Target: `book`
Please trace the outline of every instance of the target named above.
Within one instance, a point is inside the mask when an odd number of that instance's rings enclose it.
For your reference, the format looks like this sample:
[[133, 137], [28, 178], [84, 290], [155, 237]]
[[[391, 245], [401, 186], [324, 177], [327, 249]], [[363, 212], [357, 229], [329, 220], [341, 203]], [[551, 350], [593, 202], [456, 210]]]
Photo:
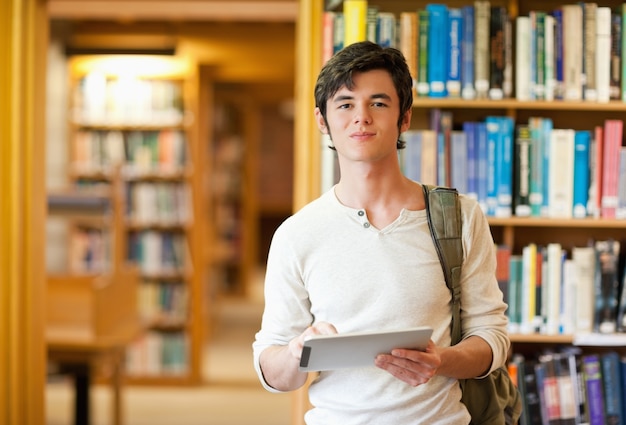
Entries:
[[583, 13], [581, 4], [565, 4], [561, 6], [563, 15], [563, 68], [564, 100], [583, 100], [582, 76], [583, 72], [583, 32], [579, 29], [583, 28]]
[[446, 86], [447, 96], [453, 98], [459, 98], [461, 95], [461, 78], [462, 57], [463, 16], [460, 8], [450, 8], [448, 12], [449, 50], [448, 72]]
[[583, 41], [582, 70], [583, 100], [593, 101], [597, 101], [597, 90], [596, 59], [599, 53], [598, 48], [597, 38], [599, 26], [597, 20], [597, 11], [598, 7], [597, 3], [591, 2], [586, 2], [582, 4], [583, 22]]
[[485, 122], [478, 122], [476, 125], [477, 159], [477, 184], [478, 202], [483, 212], [487, 213], [488, 209], [487, 203], [488, 185], [488, 147], [487, 126]]
[[485, 120], [487, 135], [487, 195], [486, 200], [488, 216], [495, 216], [498, 203], [498, 185], [499, 171], [498, 152], [502, 153], [502, 137], [501, 122], [498, 116], [488, 116]]
[[366, 26], [367, 18], [368, 0], [344, 0], [343, 3], [344, 31], [344, 47], [354, 43], [366, 40]]
[[530, 18], [527, 16], [518, 16], [515, 18], [516, 24], [516, 47], [515, 51], [516, 61], [515, 88], [515, 95], [517, 100], [524, 101], [530, 99], [530, 71], [529, 67], [531, 62], [530, 35]]
[[520, 331], [522, 319], [522, 305], [521, 301], [522, 295], [523, 267], [523, 257], [520, 255], [511, 255], [509, 259], [509, 277], [507, 293], [508, 303], [507, 315], [509, 320], [509, 333], [519, 333]]
[[589, 333], [593, 331], [594, 315], [594, 283], [596, 266], [595, 251], [594, 247], [590, 246], [581, 247], [575, 245], [571, 250], [571, 256], [574, 264], [575, 292], [576, 305], [575, 328], [577, 333]]
[[490, 17], [489, 40], [490, 40], [489, 49], [490, 68], [489, 73], [489, 87], [488, 96], [490, 99], [499, 100], [504, 98], [504, 78], [505, 56], [505, 24], [508, 19], [508, 15], [506, 7], [502, 6], [492, 6], [490, 12]]
[[510, 270], [510, 258], [512, 254], [512, 250], [508, 245], [500, 244], [496, 246], [496, 278], [498, 282], [498, 285], [503, 295], [503, 299], [505, 303], [509, 304], [509, 296], [508, 292], [509, 288]]
[[366, 34], [365, 39], [374, 43], [378, 43], [378, 18], [379, 12], [378, 7], [368, 4], [367, 8], [366, 19]]
[[433, 130], [421, 130], [422, 135], [421, 172], [422, 177], [421, 182], [425, 184], [437, 184], [437, 161], [438, 156], [437, 143], [437, 133]]
[[440, 52], [449, 52], [449, 31], [448, 26], [449, 22], [448, 13], [448, 7], [443, 4], [436, 4], [430, 3], [425, 7], [429, 14], [428, 41], [428, 60], [427, 75], [429, 86], [429, 97], [447, 97], [447, 90], [446, 85], [448, 76], [449, 56]]
[[544, 282], [546, 286], [547, 299], [546, 300], [546, 334], [559, 334], [561, 325], [561, 297], [562, 275], [563, 251], [561, 244], [556, 242], [547, 244], [547, 273]]
[[477, 123], [472, 121], [466, 121], [461, 125], [466, 136], [467, 154], [467, 195], [473, 199], [478, 200], [478, 187], [477, 177], [478, 169], [477, 160], [478, 162], [477, 153], [477, 142], [476, 127]]
[[400, 40], [399, 49], [403, 54], [408, 65], [411, 76], [413, 79], [413, 87], [416, 93], [417, 87], [417, 67], [418, 61], [417, 57], [418, 53], [418, 48], [417, 44], [418, 40], [418, 35], [417, 12], [404, 11], [400, 13]]
[[594, 331], [602, 333], [615, 333], [616, 325], [617, 304], [619, 294], [618, 267], [620, 251], [620, 242], [612, 240], [599, 240], [595, 241], [596, 261], [596, 265], [594, 285], [594, 298], [595, 302], [594, 317]]
[[468, 191], [468, 167], [467, 142], [466, 132], [454, 130], [450, 134], [450, 186], [456, 188], [461, 193], [466, 194]]
[[513, 165], [514, 143], [514, 120], [510, 117], [503, 116], [499, 117], [500, 127], [500, 142], [497, 147], [496, 160], [498, 164], [497, 171], [497, 204], [495, 214], [498, 217], [508, 217], [512, 216], [513, 206], [512, 200], [513, 196]]
[[573, 175], [573, 206], [572, 213], [574, 218], [583, 218], [587, 216], [587, 207], [589, 195], [589, 178], [590, 168], [589, 164], [590, 158], [591, 134], [589, 131], [576, 131], [574, 137], [574, 152]]
[[536, 268], [537, 264], [536, 258], [537, 254], [537, 244], [531, 243], [522, 248], [522, 258], [523, 262], [522, 277], [521, 304], [521, 314], [520, 333], [529, 334], [534, 332], [534, 324], [536, 312], [536, 278], [537, 272]]
[[572, 129], [553, 129], [551, 135], [549, 143], [550, 149], [550, 158], [558, 158], [558, 160], [551, 162], [548, 172], [549, 178], [548, 202], [549, 212], [549, 216], [553, 218], [572, 218], [574, 179], [574, 141], [575, 131]]
[[602, 172], [601, 199], [601, 216], [604, 218], [615, 218], [618, 202], [618, 180], [620, 155], [620, 151], [622, 143], [623, 121], [614, 119], [610, 119], [605, 121], [603, 134], [604, 138], [603, 149]]
[[616, 218], [621, 219], [626, 218], [626, 147], [622, 146], [620, 148], [620, 165], [618, 175], [618, 204], [616, 210]]
[[602, 179], [603, 158], [604, 154], [603, 151], [604, 149], [603, 126], [595, 126], [593, 134], [593, 139], [591, 144], [590, 161], [590, 170], [589, 199], [587, 207], [589, 217], [599, 218], [601, 213]]
[[610, 100], [621, 100], [621, 84], [622, 78], [621, 74], [622, 40], [622, 18], [620, 10], [614, 10], [611, 14], [611, 54], [609, 70], [610, 68]]
[[549, 14], [544, 15], [544, 96], [545, 100], [551, 101], [555, 99], [555, 89], [556, 85], [555, 68], [555, 18]]
[[475, 33], [474, 26], [474, 6], [462, 6], [462, 27], [461, 54], [461, 98], [469, 100], [476, 98], [476, 92], [474, 88], [474, 37]]
[[401, 150], [403, 162], [403, 171], [406, 177], [418, 182], [422, 181], [421, 169], [422, 161], [421, 157], [422, 155], [422, 131], [410, 129], [403, 133], [403, 139], [407, 144], [402, 152]]
[[583, 374], [586, 392], [588, 418], [590, 425], [605, 425], [604, 395], [602, 379], [602, 370], [599, 357], [596, 353], [582, 356]]
[[488, 98], [490, 77], [490, 55], [489, 42], [490, 16], [491, 8], [490, 1], [486, 0], [474, 0], [474, 6], [475, 22], [474, 27], [475, 35], [474, 58], [475, 85], [476, 97], [480, 99]]
[[604, 394], [605, 420], [607, 424], [623, 424], [623, 415], [622, 408], [624, 402], [623, 395], [623, 391], [621, 383], [620, 362], [619, 354], [613, 350], [600, 355], [600, 362], [602, 370], [602, 379]]
[[530, 12], [530, 13], [533, 42], [532, 50], [535, 55], [530, 59], [535, 61], [531, 70], [531, 81], [533, 92], [531, 95], [531, 99], [544, 100], [545, 98], [545, 49], [546, 45], [545, 34], [545, 22], [546, 12], [534, 10]]
[[575, 425], [580, 423], [580, 418], [578, 413], [579, 403], [577, 375], [575, 357], [574, 353], [563, 352], [555, 354], [553, 358], [555, 362], [555, 372], [557, 377], [559, 400], [559, 424], [566, 425]]
[[563, 100], [564, 96], [564, 80], [563, 73], [564, 75], [563, 64], [563, 10], [560, 8], [556, 8], [551, 15], [554, 17], [554, 74], [555, 80], [554, 95], [555, 99]]
[[417, 96], [429, 96], [428, 66], [428, 62], [429, 52], [428, 48], [429, 44], [429, 36], [430, 16], [428, 10], [420, 9], [418, 12], [418, 71], [417, 80]]
[[513, 205], [515, 216], [522, 217], [527, 217], [531, 215], [530, 198], [530, 172], [531, 150], [531, 141], [530, 128], [526, 125], [521, 125], [517, 127], [517, 133], [515, 141], [514, 164], [514, 179], [513, 186], [514, 200]]
[[377, 34], [377, 42], [380, 46], [385, 47], [397, 47], [397, 22], [396, 18], [394, 14], [389, 12], [379, 12], [377, 15], [377, 27], [378, 25]]
[[546, 118], [534, 117], [530, 117], [528, 123], [531, 138], [530, 169], [530, 186], [529, 200], [531, 208], [531, 216], [542, 216], [542, 210], [544, 201], [543, 199], [544, 165], [542, 160], [543, 156], [544, 134], [543, 127], [543, 120]]
[[[598, 7], [596, 11], [597, 21], [596, 32], [595, 63], [595, 75], [596, 101], [605, 103], [610, 101], [611, 77], [611, 52], [612, 44], [611, 31], [612, 27], [611, 22], [611, 8], [607, 7]], [[587, 79], [591, 78], [588, 74]]]
[[335, 21], [337, 12], [333, 11], [324, 11], [322, 19], [322, 63], [326, 63], [333, 55], [335, 53], [334, 48], [334, 43]]

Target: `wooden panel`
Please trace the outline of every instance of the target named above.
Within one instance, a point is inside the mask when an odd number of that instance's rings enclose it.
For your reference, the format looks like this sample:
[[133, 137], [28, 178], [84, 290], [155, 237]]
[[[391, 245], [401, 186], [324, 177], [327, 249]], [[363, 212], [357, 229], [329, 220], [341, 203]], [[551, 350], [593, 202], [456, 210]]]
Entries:
[[93, 19], [100, 20], [105, 19], [129, 21], [148, 20], [207, 21], [268, 22], [295, 22], [298, 8], [298, 2], [294, 0], [262, 1], [263, 0], [250, 1], [181, 0], [177, 1], [154, 0], [48, 0], [48, 12], [50, 17], [58, 19]]

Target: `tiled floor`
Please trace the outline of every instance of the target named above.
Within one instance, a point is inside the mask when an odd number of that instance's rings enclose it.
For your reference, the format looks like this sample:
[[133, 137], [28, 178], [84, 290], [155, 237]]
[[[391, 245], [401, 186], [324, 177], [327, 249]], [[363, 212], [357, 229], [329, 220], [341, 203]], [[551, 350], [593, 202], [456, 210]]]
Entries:
[[[126, 387], [123, 396], [125, 425], [288, 425], [290, 421], [291, 394], [269, 394], [259, 384], [252, 366], [251, 343], [259, 325], [262, 308], [259, 301], [228, 300], [220, 303], [217, 323], [207, 349], [204, 364], [205, 385], [191, 388], [181, 387]], [[62, 379], [48, 383], [46, 390], [46, 409], [47, 425], [71, 425], [73, 396], [71, 384], [68, 380]], [[96, 386], [92, 391], [92, 425], [110, 425], [110, 391], [106, 386]]]

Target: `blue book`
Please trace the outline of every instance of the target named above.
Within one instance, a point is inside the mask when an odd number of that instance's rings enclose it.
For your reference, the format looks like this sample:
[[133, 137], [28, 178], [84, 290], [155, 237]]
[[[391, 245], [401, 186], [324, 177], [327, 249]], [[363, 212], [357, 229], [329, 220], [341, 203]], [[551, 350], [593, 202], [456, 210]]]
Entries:
[[448, 74], [446, 90], [449, 97], [457, 98], [461, 96], [461, 56], [463, 29], [463, 18], [461, 9], [457, 8], [450, 8], [448, 15], [449, 43], [449, 59]]
[[531, 209], [531, 216], [538, 217], [541, 215], [541, 210], [543, 202], [543, 161], [541, 161], [543, 149], [542, 124], [543, 118], [535, 117], [531, 117], [528, 124], [530, 129], [531, 142], [530, 163], [530, 188], [529, 201]]
[[482, 122], [476, 123], [476, 129], [477, 161], [477, 184], [478, 202], [485, 215], [487, 211], [488, 173], [488, 154], [487, 131], [486, 123]]
[[467, 195], [476, 200], [478, 199], [477, 168], [477, 147], [476, 126], [476, 122], [466, 121], [463, 124], [463, 130], [466, 136], [467, 149]]
[[555, 99], [564, 99], [564, 81], [563, 58], [563, 18], [562, 9], [558, 8], [552, 12], [555, 22], [554, 35], [555, 41], [554, 45], [555, 67]]
[[503, 116], [498, 118], [499, 122], [499, 144], [496, 149], [497, 176], [496, 181], [497, 203], [495, 215], [499, 217], [509, 217], [512, 215], [513, 183], [513, 165], [514, 143], [514, 120], [510, 117]]
[[507, 315], [509, 320], [509, 333], [519, 333], [522, 319], [521, 310], [522, 285], [523, 267], [523, 260], [521, 255], [511, 255], [509, 259], [509, 278], [507, 294], [508, 292], [508, 300], [504, 300], [508, 303]]
[[552, 119], [543, 117], [542, 120], [541, 134], [542, 140], [541, 146], [542, 150], [541, 158], [542, 166], [542, 203], [540, 211], [541, 216], [549, 216], [549, 178], [550, 160], [551, 156], [550, 151], [550, 140], [553, 127], [553, 123]]
[[429, 86], [429, 96], [437, 98], [448, 96], [446, 86], [448, 74], [449, 55], [441, 53], [449, 51], [448, 9], [446, 5], [440, 4], [429, 4], [425, 7], [429, 14], [428, 41], [428, 64], [427, 75]]
[[474, 99], [476, 96], [474, 85], [475, 76], [474, 71], [474, 6], [464, 6], [462, 9], [462, 17], [463, 21], [462, 28], [463, 30], [461, 44], [461, 95], [463, 99]]
[[502, 142], [501, 122], [500, 117], [494, 116], [488, 116], [485, 121], [487, 133], [487, 200], [487, 216], [495, 216], [498, 203], [498, 193], [500, 170], [500, 165], [498, 161], [498, 156], [501, 156]]
[[582, 218], [586, 217], [589, 188], [589, 169], [591, 133], [588, 131], [576, 131], [574, 138], [574, 166], [573, 211], [574, 218]]
[[467, 176], [468, 167], [467, 144], [466, 133], [462, 131], [452, 131], [450, 138], [450, 161], [451, 186], [456, 188], [461, 193], [466, 194], [468, 190], [467, 186], [468, 180]]
[[602, 369], [600, 366], [600, 358], [596, 353], [583, 356], [582, 368], [583, 366], [583, 379], [585, 383], [585, 392], [587, 399], [587, 415], [589, 419], [589, 425], [604, 425], [604, 392], [602, 389]]
[[443, 132], [438, 132], [437, 135], [437, 185], [442, 186], [447, 186], [446, 180], [447, 174], [447, 163], [446, 154], [447, 156], [446, 147], [446, 138]]
[[406, 177], [412, 180], [420, 182], [421, 180], [421, 162], [422, 140], [422, 132], [419, 130], [408, 130], [403, 134], [403, 138], [406, 143], [405, 149], [401, 151], [402, 153], [402, 159], [403, 171]]
[[602, 378], [604, 394], [605, 410], [605, 419], [607, 424], [623, 425], [622, 408], [624, 401], [622, 394], [620, 366], [620, 358], [617, 352], [611, 351], [601, 355], [600, 360], [602, 371]]

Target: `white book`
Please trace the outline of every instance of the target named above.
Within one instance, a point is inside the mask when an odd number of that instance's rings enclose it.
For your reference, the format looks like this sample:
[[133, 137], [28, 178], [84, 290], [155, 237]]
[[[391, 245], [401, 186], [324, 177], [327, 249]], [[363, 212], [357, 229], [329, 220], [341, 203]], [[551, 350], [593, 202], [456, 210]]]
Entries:
[[548, 206], [549, 212], [549, 216], [553, 218], [573, 218], [573, 197], [574, 175], [574, 145], [575, 131], [572, 129], [553, 129], [550, 136], [550, 158], [556, 159], [550, 161], [549, 174], [549, 188], [548, 192], [549, 200]]
[[570, 335], [574, 333], [576, 329], [575, 327], [577, 311], [576, 310], [576, 274], [575, 265], [572, 259], [565, 259], [563, 262], [562, 276], [562, 302], [560, 320], [560, 331], [561, 333]]
[[546, 334], [560, 334], [561, 291], [562, 277], [562, 246], [558, 243], [550, 243], [547, 247], [547, 275], [541, 284], [547, 284], [546, 317]]
[[566, 4], [562, 6], [563, 16], [563, 64], [564, 86], [564, 100], [583, 100], [582, 84], [583, 47], [583, 19], [582, 6], [579, 4]]
[[572, 259], [574, 263], [574, 276], [576, 313], [574, 325], [576, 333], [587, 333], [592, 332], [593, 328], [594, 312], [594, 290], [595, 268], [595, 249], [589, 245], [585, 247], [572, 247]]
[[530, 99], [530, 69], [531, 63], [530, 36], [530, 18], [527, 16], [518, 16], [516, 19], [516, 62], [515, 87], [516, 99], [523, 101]]
[[611, 45], [611, 8], [607, 7], [598, 7], [596, 14], [597, 18], [596, 35], [595, 64], [596, 82], [597, 102], [609, 102], [610, 98], [610, 79]]

